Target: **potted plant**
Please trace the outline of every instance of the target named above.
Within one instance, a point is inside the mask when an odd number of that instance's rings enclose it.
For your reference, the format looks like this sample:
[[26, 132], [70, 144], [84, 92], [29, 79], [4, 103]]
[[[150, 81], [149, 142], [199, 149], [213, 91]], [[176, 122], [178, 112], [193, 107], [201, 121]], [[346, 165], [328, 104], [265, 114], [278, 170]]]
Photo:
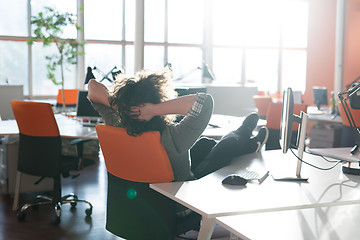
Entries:
[[[44, 7], [44, 11], [40, 12], [35, 16], [31, 16], [31, 23], [34, 27], [33, 34], [28, 42], [31, 46], [34, 41], [41, 41], [44, 47], [46, 46], [50, 46], [52, 43], [56, 45], [57, 53], [46, 57], [47, 62], [47, 77], [56, 85], [61, 85], [63, 101], [63, 110], [65, 110], [64, 74], [64, 64], [77, 64], [77, 56], [85, 53], [79, 50], [79, 46], [84, 46], [84, 44], [74, 39], [68, 38], [64, 39], [62, 35], [66, 27], [71, 26], [78, 30], [82, 30], [77, 24], [77, 15], [68, 12], [62, 13], [50, 7]], [[60, 74], [61, 78], [60, 80], [56, 79], [55, 71], [60, 67]]]

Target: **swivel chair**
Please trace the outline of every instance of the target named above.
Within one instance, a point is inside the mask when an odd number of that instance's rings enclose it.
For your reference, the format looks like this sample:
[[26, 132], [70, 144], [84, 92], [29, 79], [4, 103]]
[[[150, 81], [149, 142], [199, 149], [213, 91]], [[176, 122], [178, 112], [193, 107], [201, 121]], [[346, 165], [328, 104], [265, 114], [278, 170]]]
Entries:
[[89, 205], [89, 208], [85, 211], [87, 216], [91, 216], [93, 207], [90, 202], [83, 200], [79, 200], [76, 195], [72, 194], [61, 197], [61, 174], [67, 176], [71, 170], [78, 170], [78, 164], [79, 160], [77, 157], [65, 156], [61, 155], [61, 139], [58, 127], [51, 105], [46, 103], [13, 100], [11, 104], [19, 130], [19, 150], [18, 167], [15, 186], [15, 192], [13, 210], [17, 210], [22, 173], [40, 177], [40, 179], [47, 177], [52, 178], [54, 183], [53, 188], [53, 197], [43, 196], [37, 196], [34, 203], [23, 205], [18, 215], [18, 220], [25, 220], [25, 211], [31, 207], [36, 207], [45, 204], [52, 204], [55, 208], [56, 217], [54, 223], [59, 225], [61, 213], [61, 205], [65, 203], [70, 203], [73, 208], [79, 202], [83, 202]]
[[181, 218], [177, 218], [175, 212], [175, 202], [150, 188], [148, 183], [172, 182], [174, 179], [172, 168], [166, 152], [163, 146], [160, 142], [160, 133], [156, 131], [146, 132], [139, 136], [129, 136], [124, 128], [122, 128], [99, 124], [96, 128], [101, 149], [104, 157], [108, 175], [107, 211], [106, 222], [106, 229], [116, 235], [126, 239], [172, 239], [176, 236], [198, 227], [200, 222], [201, 216], [193, 212], [189, 216]]
[[[266, 127], [268, 128], [269, 134], [268, 139], [265, 146], [265, 150], [270, 150], [279, 149], [281, 148], [279, 139], [280, 139], [281, 116], [282, 114], [282, 103], [280, 102], [271, 102], [268, 107], [266, 117], [267, 122]], [[294, 114], [299, 115], [301, 111], [305, 112], [306, 114], [307, 110], [307, 105], [305, 104], [294, 104]], [[292, 135], [291, 142], [292, 144], [296, 143], [297, 136], [298, 124], [294, 123], [292, 129]]]
[[[78, 95], [78, 89], [64, 89], [65, 97], [65, 105], [69, 107], [76, 107]], [[56, 106], [58, 107], [62, 106], [63, 102], [63, 92], [61, 88], [60, 90], [59, 88], [58, 93], [56, 100]]]
[[266, 119], [267, 110], [269, 105], [272, 101], [272, 98], [270, 96], [254, 95], [253, 98], [255, 104], [258, 110], [258, 114], [261, 119]]

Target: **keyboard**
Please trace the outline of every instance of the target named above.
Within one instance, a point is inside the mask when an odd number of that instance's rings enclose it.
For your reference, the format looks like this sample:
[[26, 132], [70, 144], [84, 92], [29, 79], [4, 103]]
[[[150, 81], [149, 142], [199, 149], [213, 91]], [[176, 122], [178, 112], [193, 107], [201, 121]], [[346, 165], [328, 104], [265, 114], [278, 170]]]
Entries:
[[269, 171], [265, 170], [255, 170], [257, 171], [251, 170], [245, 170], [244, 172], [239, 175], [249, 181], [257, 181], [259, 183], [263, 182], [267, 177], [269, 175]]

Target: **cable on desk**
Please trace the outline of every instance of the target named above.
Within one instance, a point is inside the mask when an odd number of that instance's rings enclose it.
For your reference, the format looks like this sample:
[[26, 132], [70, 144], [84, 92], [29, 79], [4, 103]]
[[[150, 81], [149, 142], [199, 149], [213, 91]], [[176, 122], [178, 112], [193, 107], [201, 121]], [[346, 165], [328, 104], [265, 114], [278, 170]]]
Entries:
[[323, 156], [323, 155], [316, 153], [305, 151], [303, 152], [305, 152], [312, 155], [318, 156], [322, 158], [326, 161], [330, 163], [336, 163], [340, 160], [330, 160]]
[[[291, 151], [296, 158], [302, 162], [310, 166], [320, 170], [330, 170], [334, 168], [340, 163], [343, 161], [341, 160], [335, 161], [335, 164], [332, 166], [328, 168], [322, 168], [309, 163], [298, 157], [294, 152], [292, 148], [290, 148]], [[324, 159], [326, 158], [322, 156]], [[320, 154], [319, 156], [321, 156]], [[330, 161], [329, 159], [328, 161]]]

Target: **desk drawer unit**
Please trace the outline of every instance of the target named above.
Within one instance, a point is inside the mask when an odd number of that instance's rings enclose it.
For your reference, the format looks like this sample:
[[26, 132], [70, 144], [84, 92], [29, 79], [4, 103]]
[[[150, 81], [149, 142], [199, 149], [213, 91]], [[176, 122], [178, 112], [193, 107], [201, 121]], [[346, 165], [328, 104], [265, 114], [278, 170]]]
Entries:
[[310, 148], [327, 148], [338, 147], [340, 146], [341, 134], [341, 125], [331, 125], [317, 124], [312, 127], [311, 126], [310, 137]]

